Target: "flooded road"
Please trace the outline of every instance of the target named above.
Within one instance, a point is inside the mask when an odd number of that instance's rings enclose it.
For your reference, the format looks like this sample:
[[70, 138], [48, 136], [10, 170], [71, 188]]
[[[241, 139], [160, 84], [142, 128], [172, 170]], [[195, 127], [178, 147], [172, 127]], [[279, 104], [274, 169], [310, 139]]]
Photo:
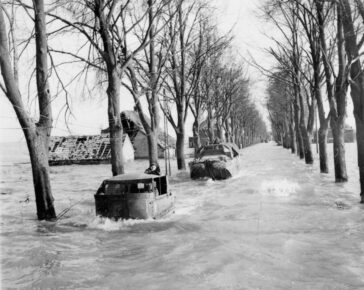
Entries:
[[[355, 144], [348, 144], [347, 155], [349, 182], [342, 185], [335, 184], [332, 169], [329, 175], [319, 175], [318, 164], [310, 166], [273, 143], [255, 145], [242, 150], [242, 169], [239, 175], [225, 181], [191, 181], [186, 172], [174, 173], [170, 185], [177, 198], [175, 214], [165, 219], [157, 221], [121, 221], [117, 222], [95, 218], [93, 195], [100, 182], [110, 174], [110, 165], [52, 167], [52, 179], [57, 213], [71, 207], [62, 220], [56, 223], [36, 221], [34, 198], [28, 164], [2, 164], [1, 169], [1, 271], [3, 288], [46, 289], [68, 288], [75, 289], [364, 289], [364, 205], [359, 205], [359, 185], [356, 165]], [[128, 165], [129, 171], [146, 169], [145, 160]]]

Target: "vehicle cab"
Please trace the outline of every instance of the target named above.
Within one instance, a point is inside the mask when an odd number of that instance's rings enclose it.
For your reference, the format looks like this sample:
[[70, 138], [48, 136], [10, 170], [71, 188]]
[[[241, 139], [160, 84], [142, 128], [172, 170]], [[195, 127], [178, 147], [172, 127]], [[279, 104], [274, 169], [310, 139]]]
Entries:
[[95, 201], [96, 215], [117, 219], [121, 218], [144, 219], [156, 219], [164, 216], [174, 210], [174, 197], [168, 188], [168, 181], [167, 176], [163, 176], [147, 174], [123, 174], [104, 180], [95, 194]]

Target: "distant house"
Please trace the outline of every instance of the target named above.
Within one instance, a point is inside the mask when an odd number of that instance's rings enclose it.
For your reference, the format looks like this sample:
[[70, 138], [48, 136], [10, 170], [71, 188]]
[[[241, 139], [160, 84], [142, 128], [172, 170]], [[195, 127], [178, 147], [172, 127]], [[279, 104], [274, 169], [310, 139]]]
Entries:
[[[102, 134], [100, 135], [65, 136], [55, 136], [51, 137], [49, 149], [49, 164], [52, 165], [87, 164], [92, 164], [109, 163], [111, 156], [110, 143], [109, 134]], [[126, 158], [126, 162], [134, 159], [134, 150], [128, 135], [124, 133], [123, 138], [123, 153]]]
[[[134, 149], [134, 155], [135, 159], [146, 159], [149, 157], [148, 146], [148, 141], [146, 133], [137, 112], [133, 111], [126, 110], [126, 111], [121, 112], [121, 119], [124, 133], [128, 135]], [[175, 139], [168, 135], [168, 136], [161, 130], [159, 130], [158, 141], [158, 158], [164, 158], [166, 152], [168, 152], [171, 157], [175, 157]], [[110, 128], [106, 128], [108, 129], [102, 130], [102, 133], [108, 133]], [[150, 124], [150, 120], [146, 117], [148, 123]]]

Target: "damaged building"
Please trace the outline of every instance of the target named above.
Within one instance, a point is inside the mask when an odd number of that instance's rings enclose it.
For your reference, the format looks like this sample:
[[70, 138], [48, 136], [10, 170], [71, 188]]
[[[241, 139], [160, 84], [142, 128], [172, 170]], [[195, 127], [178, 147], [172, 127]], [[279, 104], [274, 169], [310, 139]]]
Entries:
[[[49, 152], [49, 165], [55, 165], [86, 164], [93, 164], [110, 163], [111, 154], [109, 128], [101, 131], [100, 135], [55, 136], [51, 137]], [[123, 131], [123, 154], [127, 161], [134, 160], [134, 158], [144, 159], [148, 159], [148, 142], [146, 134], [139, 117], [137, 113], [133, 111], [122, 111], [121, 116]], [[175, 145], [175, 141], [173, 137], [167, 136], [164, 132], [160, 131], [158, 138], [158, 154], [159, 158], [164, 158], [166, 152], [170, 157], [174, 157]]]

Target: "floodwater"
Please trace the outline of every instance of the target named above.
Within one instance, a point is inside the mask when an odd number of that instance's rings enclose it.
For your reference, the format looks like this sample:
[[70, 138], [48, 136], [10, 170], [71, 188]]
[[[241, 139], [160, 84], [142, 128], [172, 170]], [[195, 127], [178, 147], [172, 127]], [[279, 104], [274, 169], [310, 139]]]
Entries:
[[[190, 181], [186, 172], [179, 173], [173, 172], [171, 187], [177, 197], [175, 214], [159, 221], [122, 221], [116, 222], [95, 217], [93, 194], [102, 180], [110, 175], [110, 165], [55, 167], [51, 169], [56, 209], [58, 213], [67, 208], [72, 207], [58, 223], [36, 221], [29, 164], [12, 164], [3, 160], [1, 168], [1, 282], [3, 288], [51, 289], [364, 289], [364, 206], [359, 204], [359, 188], [355, 144], [347, 144], [347, 158], [350, 181], [345, 184], [334, 184], [333, 173], [326, 175], [318, 174], [318, 164], [309, 167], [288, 151], [271, 143], [253, 146], [242, 150], [242, 169], [238, 176], [226, 181]], [[128, 164], [128, 171], [141, 170], [147, 166], [144, 160]]]

